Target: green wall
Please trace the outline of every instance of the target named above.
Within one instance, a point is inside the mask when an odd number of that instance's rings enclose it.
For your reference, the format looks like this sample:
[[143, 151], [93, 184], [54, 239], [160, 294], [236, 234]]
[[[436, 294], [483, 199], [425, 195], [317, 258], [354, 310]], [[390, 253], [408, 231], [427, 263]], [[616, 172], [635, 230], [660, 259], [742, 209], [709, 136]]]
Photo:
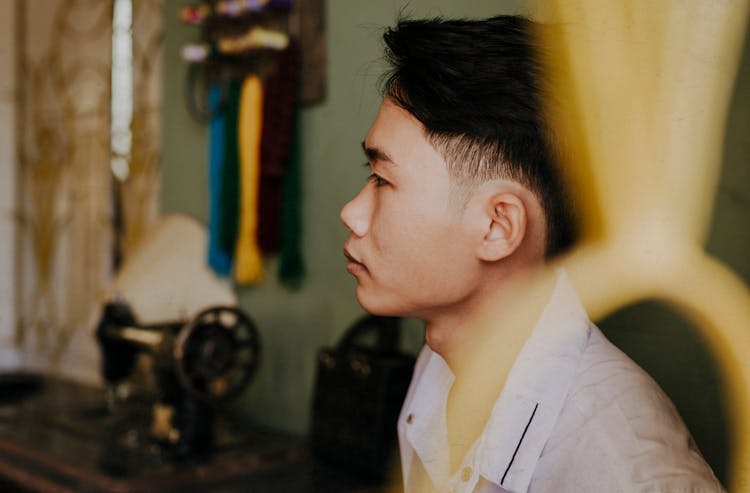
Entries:
[[[303, 110], [303, 247], [308, 276], [300, 290], [290, 291], [274, 281], [275, 262], [270, 262], [267, 282], [260, 287], [239, 289], [241, 304], [259, 324], [264, 347], [262, 369], [239, 404], [260, 422], [298, 432], [307, 431], [316, 352], [319, 347], [333, 343], [351, 321], [362, 313], [354, 297], [354, 283], [345, 271], [340, 249], [347, 235], [338, 218], [340, 207], [352, 196], [366, 178], [359, 146], [379, 105], [376, 87], [381, 70], [379, 37], [382, 27], [392, 24], [401, 11], [415, 17], [436, 15], [478, 17], [518, 11], [517, 2], [434, 0], [327, 0], [326, 21], [328, 56], [328, 97], [324, 103]], [[654, 375], [676, 402], [704, 452], [722, 477], [726, 458], [726, 431], [721, 410], [714, 405], [719, 399], [719, 383], [713, 370], [711, 359], [686, 322], [660, 306], [650, 303], [620, 311], [600, 324], [608, 335]], [[207, 217], [206, 128], [190, 119], [183, 102], [184, 65], [178, 57], [181, 44], [197, 39], [196, 28], [181, 25], [176, 18], [180, 6], [191, 1], [166, 0], [164, 121], [162, 209], [166, 212], [182, 211], [203, 220]], [[750, 282], [750, 61], [746, 56], [730, 121], [725, 170], [717, 200], [716, 217], [708, 247]], [[417, 323], [409, 323], [412, 347], [416, 347], [421, 334]]]

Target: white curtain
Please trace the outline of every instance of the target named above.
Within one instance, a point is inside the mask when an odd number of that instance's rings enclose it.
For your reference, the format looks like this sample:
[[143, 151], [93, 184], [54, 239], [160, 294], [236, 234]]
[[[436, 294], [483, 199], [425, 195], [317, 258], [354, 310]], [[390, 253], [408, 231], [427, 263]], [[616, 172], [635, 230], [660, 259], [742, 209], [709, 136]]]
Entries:
[[[27, 0], [22, 2], [19, 52], [22, 70], [20, 77], [20, 173], [21, 177], [20, 212], [20, 321], [16, 339], [27, 365], [89, 381], [97, 381], [99, 356], [93, 333], [104, 295], [112, 279], [115, 242], [127, 237], [131, 242], [157, 214], [159, 136], [158, 127], [160, 64], [160, 34], [161, 6], [159, 1], [134, 0], [133, 18], [138, 20], [142, 9], [148, 11], [148, 29], [134, 26], [133, 33], [153, 44], [143, 49], [140, 39], [133, 43], [134, 88], [133, 117], [133, 148], [130, 177], [123, 183], [112, 180], [110, 135], [113, 0]], [[115, 238], [114, 191], [118, 190], [123, 213], [122, 236]]]

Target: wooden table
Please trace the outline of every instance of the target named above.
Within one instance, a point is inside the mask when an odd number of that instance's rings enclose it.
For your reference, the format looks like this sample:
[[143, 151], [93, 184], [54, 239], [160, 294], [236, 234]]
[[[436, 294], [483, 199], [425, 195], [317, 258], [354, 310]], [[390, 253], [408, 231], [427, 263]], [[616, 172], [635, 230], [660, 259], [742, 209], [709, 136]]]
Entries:
[[135, 405], [131, 412], [114, 414], [106, 411], [102, 390], [55, 378], [43, 377], [36, 380], [27, 377], [30, 388], [8, 386], [0, 377], [0, 491], [11, 493], [192, 493], [250, 493], [254, 492], [291, 493], [343, 492], [376, 493], [380, 489], [318, 463], [310, 458], [304, 439], [223, 415], [216, 422], [216, 445], [211, 453], [203, 457], [176, 459], [164, 448], [150, 438], [138, 414], [144, 412]]

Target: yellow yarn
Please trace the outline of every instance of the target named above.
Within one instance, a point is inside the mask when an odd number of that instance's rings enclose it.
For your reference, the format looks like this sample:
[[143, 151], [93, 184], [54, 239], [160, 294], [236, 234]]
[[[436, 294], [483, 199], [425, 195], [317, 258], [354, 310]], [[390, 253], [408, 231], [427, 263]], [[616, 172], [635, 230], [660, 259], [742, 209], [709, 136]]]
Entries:
[[238, 140], [240, 167], [240, 206], [239, 229], [235, 255], [235, 280], [240, 284], [248, 284], [260, 282], [263, 277], [263, 261], [257, 241], [259, 184], [260, 178], [260, 154], [263, 106], [263, 93], [261, 81], [257, 76], [248, 76], [242, 84], [238, 121]]

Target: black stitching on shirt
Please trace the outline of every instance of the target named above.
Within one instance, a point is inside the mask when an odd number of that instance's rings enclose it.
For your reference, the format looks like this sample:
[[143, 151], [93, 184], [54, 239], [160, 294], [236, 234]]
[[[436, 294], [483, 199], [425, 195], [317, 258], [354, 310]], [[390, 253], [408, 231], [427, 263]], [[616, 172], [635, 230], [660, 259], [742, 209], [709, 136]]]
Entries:
[[523, 432], [517, 445], [510, 461], [501, 479], [500, 485], [502, 486], [505, 479], [508, 473], [510, 468], [514, 461], [517, 453], [524, 438], [534, 417], [538, 407], [540, 403], [536, 403], [535, 407], [527, 424]]

